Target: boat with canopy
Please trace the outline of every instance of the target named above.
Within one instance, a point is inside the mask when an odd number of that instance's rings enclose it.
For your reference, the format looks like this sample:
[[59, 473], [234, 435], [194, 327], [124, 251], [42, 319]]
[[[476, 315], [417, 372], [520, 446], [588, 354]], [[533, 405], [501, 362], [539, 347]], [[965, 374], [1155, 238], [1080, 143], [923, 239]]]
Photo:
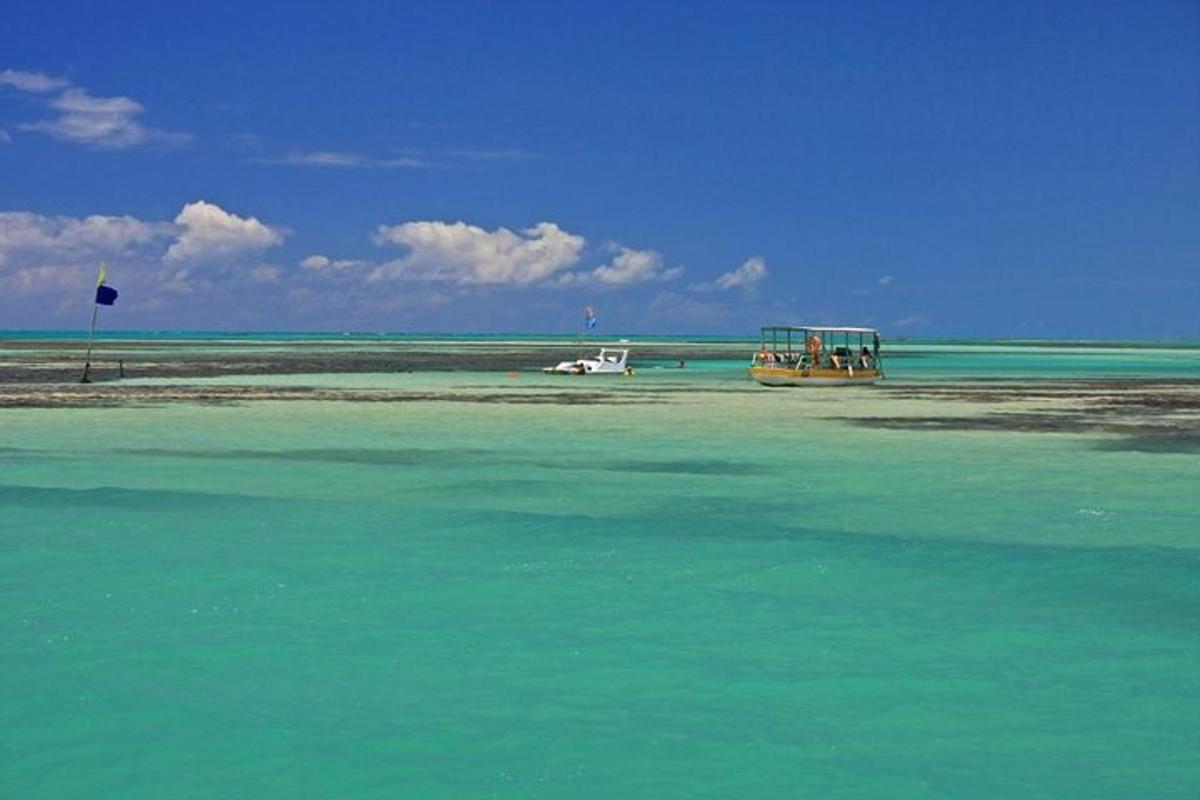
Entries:
[[879, 332], [872, 328], [799, 325], [795, 326], [766, 326], [761, 329], [761, 347], [755, 354], [749, 369], [750, 376], [761, 385], [773, 386], [870, 385], [883, 377]]

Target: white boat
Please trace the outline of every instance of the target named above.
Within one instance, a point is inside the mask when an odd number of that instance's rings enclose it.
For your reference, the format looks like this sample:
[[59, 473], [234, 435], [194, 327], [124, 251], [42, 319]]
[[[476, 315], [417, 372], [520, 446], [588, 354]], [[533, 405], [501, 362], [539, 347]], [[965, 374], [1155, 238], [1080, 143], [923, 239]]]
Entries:
[[624, 349], [614, 349], [602, 348], [596, 358], [581, 358], [571, 361], [564, 361], [553, 367], [546, 367], [543, 371], [547, 373], [558, 374], [587, 375], [623, 375], [632, 374], [632, 369], [627, 363], [629, 351]]

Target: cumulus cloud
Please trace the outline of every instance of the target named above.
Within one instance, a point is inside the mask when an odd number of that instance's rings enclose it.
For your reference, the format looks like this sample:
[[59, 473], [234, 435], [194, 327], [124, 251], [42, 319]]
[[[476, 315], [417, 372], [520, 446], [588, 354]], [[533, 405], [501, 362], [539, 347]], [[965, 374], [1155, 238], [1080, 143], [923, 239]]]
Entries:
[[765, 260], [761, 257], [756, 256], [747, 259], [741, 265], [718, 276], [715, 280], [691, 285], [689, 289], [694, 292], [713, 292], [728, 291], [733, 289], [752, 290], [769, 274]]
[[721, 275], [715, 281], [716, 287], [722, 290], [728, 290], [740, 287], [745, 288], [755, 285], [766, 277], [768, 273], [765, 259], [756, 256], [748, 259], [736, 268]]
[[[398, 302], [406, 314], [423, 313], [453, 298], [495, 294], [477, 287], [554, 287], [584, 285], [594, 288], [614, 288], [673, 278], [682, 268], [668, 268], [661, 253], [608, 244], [591, 253], [584, 238], [548, 221], [520, 230], [488, 229], [460, 222], [419, 221], [378, 227], [374, 234], [377, 244], [404, 248], [390, 260], [355, 260], [313, 251], [286, 267], [270, 256], [288, 233], [251, 215], [242, 216], [207, 201], [185, 203], [172, 221], [150, 221], [128, 216], [53, 217], [24, 211], [0, 212], [0, 317], [38, 325], [60, 314], [82, 314], [100, 261], [108, 261], [112, 281], [122, 289], [122, 311], [157, 315], [155, 324], [192, 314], [191, 323], [209, 318], [211, 306], [249, 308], [268, 301], [301, 316], [334, 307], [348, 319], [385, 311]], [[182, 304], [182, 295], [202, 297], [206, 302]], [[381, 282], [405, 280], [403, 286], [389, 287]]]
[[172, 233], [170, 224], [146, 222], [129, 216], [92, 215], [82, 219], [59, 216], [54, 217], [25, 212], [0, 212], [0, 258], [20, 251], [42, 257], [89, 256], [96, 254], [122, 254], [143, 245], [149, 245], [164, 239]]
[[[0, 261], [20, 256], [25, 260], [73, 260], [136, 255], [146, 260], [157, 260], [161, 254], [167, 262], [198, 261], [256, 253], [280, 243], [284, 237], [281, 230], [263, 224], [253, 217], [241, 218], [203, 200], [185, 205], [173, 223], [145, 221], [130, 216], [92, 215], [82, 218], [42, 215], [30, 212], [0, 212]], [[163, 256], [162, 246], [169, 241], [170, 245]]]
[[240, 217], [204, 200], [186, 204], [174, 221], [180, 232], [177, 239], [167, 250], [164, 260], [168, 262], [190, 262], [232, 258], [262, 251], [282, 243], [284, 232], [280, 229], [268, 226], [253, 217]]
[[591, 276], [600, 283], [610, 285], [627, 285], [655, 281], [666, 281], [678, 276], [683, 271], [683, 267], [665, 268], [662, 255], [655, 250], [638, 250], [626, 247], [619, 247], [618, 253], [609, 264], [598, 267], [591, 272]]
[[278, 291], [270, 286], [282, 286], [283, 268], [260, 259], [261, 251], [279, 242], [284, 233], [251, 217], [244, 219], [205, 202], [186, 204], [174, 222], [141, 220], [130, 216], [91, 215], [86, 217], [46, 216], [24, 211], [0, 212], [0, 318], [24, 320], [23, 324], [45, 324], [56, 316], [76, 314], [89, 303], [100, 261], [108, 262], [110, 280], [122, 290], [121, 308], [126, 312], [155, 311], [171, 315], [182, 308], [174, 297], [195, 292], [260, 299]]
[[305, 269], [315, 271], [323, 270], [329, 268], [333, 261], [326, 256], [318, 254], [313, 254], [300, 261], [300, 266]]
[[191, 270], [185, 268], [165, 271], [159, 274], [159, 285], [163, 291], [173, 294], [189, 294], [196, 290]]
[[121, 149], [148, 143], [179, 144], [189, 140], [189, 135], [164, 131], [145, 126], [137, 118], [146, 111], [140, 102], [125, 96], [95, 96], [65, 79], [52, 77], [38, 72], [25, 72], [8, 69], [0, 74], [0, 84], [10, 85], [21, 91], [38, 94], [58, 93], [46, 104], [58, 114], [56, 118], [21, 124], [20, 129], [41, 132], [59, 140], [98, 148]]
[[376, 232], [376, 241], [381, 244], [396, 244], [409, 248], [406, 255], [376, 268], [370, 275], [370, 281], [405, 279], [440, 281], [459, 284], [528, 285], [543, 282], [577, 263], [586, 244], [584, 237], [569, 233], [552, 222], [542, 222], [516, 233], [504, 227], [491, 231], [461, 222], [415, 221], [392, 226], [380, 225]]
[[9, 85], [21, 91], [33, 93], [44, 93], [64, 88], [70, 85], [69, 81], [65, 79], [52, 77], [40, 72], [34, 72], [6, 69], [0, 73], [0, 85]]

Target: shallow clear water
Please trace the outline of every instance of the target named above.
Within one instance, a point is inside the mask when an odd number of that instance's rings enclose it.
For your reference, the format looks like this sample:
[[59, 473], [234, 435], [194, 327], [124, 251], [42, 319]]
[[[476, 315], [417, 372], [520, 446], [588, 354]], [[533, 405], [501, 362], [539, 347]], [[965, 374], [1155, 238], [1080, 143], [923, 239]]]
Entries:
[[[762, 391], [720, 364], [682, 371], [653, 370], [598, 388], [620, 402], [591, 405], [439, 401], [396, 403], [294, 402], [0, 411], [0, 796], [11, 797], [1092, 797], [1196, 797], [1200, 780], [1200, 460], [1190, 452], [1139, 452], [1110, 447], [1111, 437], [1071, 434], [882, 430], [823, 418], [888, 413], [889, 397], [872, 389]], [[272, 381], [485, 394], [557, 392], [580, 385], [538, 375], [464, 374], [289, 377]], [[926, 382], [968, 370], [951, 353], [895, 362], [894, 371]], [[1162, 374], [1194, 378], [1194, 356]]]

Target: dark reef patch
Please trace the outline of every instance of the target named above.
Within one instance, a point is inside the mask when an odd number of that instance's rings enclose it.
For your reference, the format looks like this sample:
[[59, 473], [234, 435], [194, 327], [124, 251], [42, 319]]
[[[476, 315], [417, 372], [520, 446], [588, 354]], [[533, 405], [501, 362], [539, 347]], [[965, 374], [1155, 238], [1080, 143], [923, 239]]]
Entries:
[[862, 418], [840, 417], [835, 419], [859, 426], [879, 429], [925, 431], [1055, 433], [1116, 435], [1121, 438], [1098, 445], [1098, 450], [1136, 450], [1144, 452], [1200, 452], [1200, 430], [1170, 422], [1156, 423], [1122, 421], [1092, 417], [1079, 413], [1058, 414], [1052, 413], [996, 413], [979, 416], [866, 417]]
[[238, 386], [134, 386], [114, 384], [102, 385], [83, 385], [0, 386], [0, 408], [95, 408], [159, 404], [173, 402], [224, 404], [261, 400], [288, 401], [300, 400], [369, 403], [395, 403], [428, 402], [529, 405], [642, 405], [668, 402], [649, 393], [632, 393], [587, 391], [529, 392], [517, 391], [484, 393], [354, 389], [333, 389], [316, 387]]
[[1200, 454], [1200, 431], [1192, 430], [1178, 430], [1176, 431], [1157, 431], [1122, 437], [1097, 444], [1096, 449], [1113, 452], [1135, 452], [1157, 454]]
[[1048, 414], [1015, 414], [992, 414], [981, 416], [932, 416], [896, 417], [836, 417], [841, 421], [869, 428], [902, 430], [989, 431], [1077, 433], [1094, 431], [1101, 427], [1098, 423], [1062, 415]]
[[136, 489], [108, 486], [83, 489], [11, 485], [0, 485], [0, 506], [29, 507], [59, 509], [99, 509], [108, 511], [119, 508], [124, 513], [148, 510], [181, 512], [233, 505], [243, 509], [246, 503], [275, 504], [281, 501], [251, 495], [152, 489]]

